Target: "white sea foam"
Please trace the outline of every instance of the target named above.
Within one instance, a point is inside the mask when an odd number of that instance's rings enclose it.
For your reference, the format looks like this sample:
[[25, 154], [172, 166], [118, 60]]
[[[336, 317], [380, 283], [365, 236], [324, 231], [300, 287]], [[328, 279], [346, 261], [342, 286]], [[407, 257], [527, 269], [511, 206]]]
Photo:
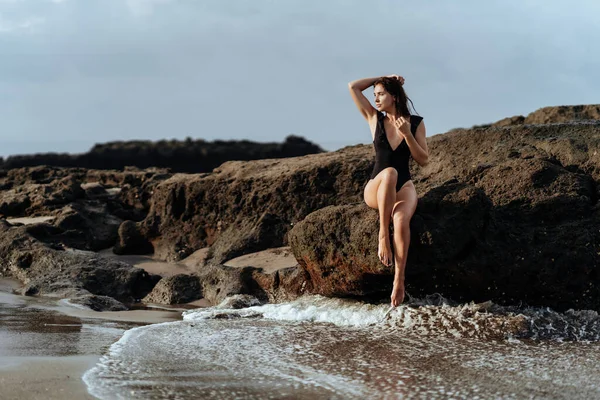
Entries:
[[503, 307], [490, 302], [453, 305], [448, 300], [438, 295], [432, 296], [422, 299], [414, 299], [391, 310], [387, 304], [373, 305], [354, 300], [317, 296], [302, 296], [294, 301], [286, 303], [258, 305], [240, 309], [227, 308], [227, 302], [212, 308], [185, 311], [182, 315], [185, 320], [252, 318], [263, 318], [284, 321], [329, 323], [339, 326], [358, 327], [377, 326], [427, 335], [440, 335], [486, 339], [528, 338], [583, 341], [588, 340], [600, 340], [600, 318], [597, 312], [589, 310], [576, 311], [572, 310], [561, 313], [545, 308], [527, 308]]
[[356, 301], [318, 296], [304, 296], [292, 302], [276, 304], [268, 304], [239, 309], [228, 309], [221, 307], [184, 311], [183, 316], [184, 320], [194, 320], [224, 318], [246, 318], [261, 317], [274, 320], [288, 321], [321, 322], [331, 323], [340, 326], [368, 326], [381, 322], [390, 306], [385, 305], [375, 305], [367, 304]]
[[361, 327], [374, 326], [391, 328], [399, 330], [407, 330], [425, 335], [432, 334], [443, 334], [459, 337], [502, 338], [516, 336], [527, 333], [526, 317], [519, 315], [507, 313], [500, 315], [488, 311], [492, 303], [472, 304], [451, 307], [443, 298], [432, 301], [431, 299], [415, 300], [410, 304], [404, 304], [392, 309], [386, 304], [373, 305], [353, 300], [330, 298], [319, 296], [303, 296], [292, 302], [254, 306], [243, 309], [225, 309], [221, 306], [198, 310], [190, 310], [183, 313], [184, 320], [248, 318], [263, 318], [284, 321], [331, 323], [338, 326]]

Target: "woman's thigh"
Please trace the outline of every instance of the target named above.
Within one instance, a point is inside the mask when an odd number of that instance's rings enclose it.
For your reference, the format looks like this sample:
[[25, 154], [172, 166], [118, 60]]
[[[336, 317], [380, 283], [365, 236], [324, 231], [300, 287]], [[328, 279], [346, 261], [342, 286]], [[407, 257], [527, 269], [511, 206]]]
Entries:
[[376, 209], [380, 208], [378, 206], [377, 195], [380, 185], [386, 177], [395, 177], [397, 180], [397, 172], [393, 167], [388, 167], [378, 173], [374, 178], [369, 180], [366, 185], [364, 189], [364, 200], [367, 205], [372, 208]]
[[402, 218], [407, 220], [408, 223], [416, 211], [418, 201], [418, 197], [413, 182], [409, 180], [406, 182], [396, 194], [396, 199], [392, 213], [392, 218]]

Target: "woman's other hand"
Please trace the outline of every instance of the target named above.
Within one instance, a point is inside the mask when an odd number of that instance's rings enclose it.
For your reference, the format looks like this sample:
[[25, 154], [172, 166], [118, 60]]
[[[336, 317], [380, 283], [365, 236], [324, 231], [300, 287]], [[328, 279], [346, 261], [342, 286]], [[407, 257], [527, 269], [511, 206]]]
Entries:
[[405, 138], [409, 135], [411, 134], [410, 127], [411, 129], [411, 125], [409, 120], [403, 117], [395, 118], [394, 125], [399, 135], [403, 136]]
[[390, 75], [389, 75], [386, 77], [398, 79], [400, 83], [400, 85], [404, 85], [405, 79], [404, 77], [394, 74]]

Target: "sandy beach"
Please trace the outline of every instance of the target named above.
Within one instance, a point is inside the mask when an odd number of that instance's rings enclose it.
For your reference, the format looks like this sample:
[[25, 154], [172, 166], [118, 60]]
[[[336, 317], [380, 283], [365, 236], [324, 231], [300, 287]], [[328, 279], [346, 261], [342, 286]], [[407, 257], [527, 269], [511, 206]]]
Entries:
[[3, 358], [0, 362], [0, 386], [3, 390], [0, 394], [0, 400], [12, 400], [45, 399], [49, 400], [78, 399], [95, 399], [95, 397], [89, 394], [81, 377], [84, 372], [95, 365], [100, 356], [68, 356], [66, 357], [25, 357]]
[[93, 367], [106, 349], [120, 337], [124, 331], [132, 327], [181, 319], [181, 309], [144, 309], [115, 312], [98, 312], [68, 306], [59, 300], [12, 295], [12, 290], [19, 287], [19, 283], [13, 280], [0, 279], [0, 388], [0, 399], [93, 399], [81, 378], [85, 371]]

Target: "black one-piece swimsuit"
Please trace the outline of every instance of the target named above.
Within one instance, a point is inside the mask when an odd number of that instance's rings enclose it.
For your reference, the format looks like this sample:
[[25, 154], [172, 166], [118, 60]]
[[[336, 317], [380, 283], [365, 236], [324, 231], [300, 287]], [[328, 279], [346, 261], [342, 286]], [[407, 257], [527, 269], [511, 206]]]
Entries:
[[[375, 164], [370, 179], [375, 178], [377, 174], [386, 168], [391, 167], [395, 168], [398, 174], [396, 186], [396, 192], [411, 178], [409, 167], [410, 150], [405, 139], [393, 150], [387, 138], [384, 126], [384, 113], [377, 111], [378, 120], [375, 133], [375, 139], [373, 142], [376, 154], [375, 159]], [[410, 117], [411, 131], [414, 137], [417, 128], [423, 118], [412, 114]]]

